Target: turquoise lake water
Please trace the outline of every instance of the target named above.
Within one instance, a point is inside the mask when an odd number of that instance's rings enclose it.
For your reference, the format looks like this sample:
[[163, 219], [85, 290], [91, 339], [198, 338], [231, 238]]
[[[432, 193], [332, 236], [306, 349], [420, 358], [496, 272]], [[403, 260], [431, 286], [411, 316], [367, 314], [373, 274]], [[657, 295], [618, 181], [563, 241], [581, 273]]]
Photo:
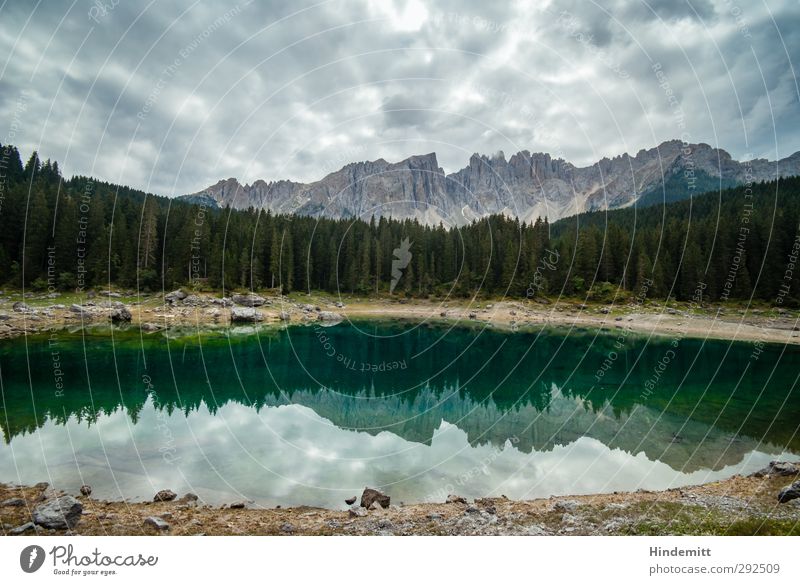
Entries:
[[758, 469], [770, 460], [800, 452], [799, 348], [769, 345], [755, 360], [751, 344], [688, 339], [648, 338], [629, 333], [548, 329], [514, 332], [374, 321], [229, 332], [142, 335], [137, 331], [63, 331], [0, 342], [1, 405], [0, 482], [32, 484], [43, 480], [73, 493], [86, 482], [96, 498], [146, 500], [161, 488], [194, 492], [211, 504], [245, 500], [264, 506], [304, 504], [343, 508], [343, 500], [370, 485], [388, 492], [396, 502], [442, 501], [449, 492], [472, 497], [505, 495], [512, 498], [662, 488], [696, 483]]

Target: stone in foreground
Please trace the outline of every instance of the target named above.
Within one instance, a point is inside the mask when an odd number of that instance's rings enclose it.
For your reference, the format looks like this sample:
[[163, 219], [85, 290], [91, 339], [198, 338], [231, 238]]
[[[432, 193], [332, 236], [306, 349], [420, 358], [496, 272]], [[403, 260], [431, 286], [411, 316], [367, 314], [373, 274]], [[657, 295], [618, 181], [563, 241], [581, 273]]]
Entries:
[[9, 530], [9, 534], [13, 535], [17, 535], [22, 534], [28, 531], [28, 530], [32, 530], [36, 528], [35, 524], [32, 522], [28, 522], [16, 527]]
[[756, 478], [775, 476], [791, 476], [800, 474], [800, 466], [794, 463], [779, 461], [771, 461], [767, 466], [751, 474], [752, 477], [758, 477]]
[[165, 531], [169, 530], [169, 524], [161, 518], [154, 516], [149, 516], [144, 521], [144, 525], [152, 527], [159, 531]]
[[164, 502], [173, 500], [177, 497], [176, 493], [170, 490], [166, 489], [167, 490], [161, 490], [154, 496], [153, 501], [156, 502]]
[[467, 499], [462, 496], [457, 495], [453, 494], [447, 495], [446, 502], [448, 504], [467, 504]]
[[349, 509], [349, 517], [363, 517], [368, 515], [366, 508], [360, 506], [354, 505]]
[[795, 499], [800, 498], [800, 481], [796, 481], [792, 484], [779, 491], [778, 498], [779, 503], [785, 503], [791, 501]]
[[33, 520], [35, 524], [48, 528], [61, 529], [73, 528], [77, 523], [81, 516], [83, 509], [81, 504], [76, 498], [67, 495], [55, 498], [44, 503], [37, 507], [33, 512]]
[[365, 488], [362, 494], [360, 504], [361, 507], [369, 509], [376, 500], [382, 508], [388, 508], [390, 505], [390, 497], [375, 489], [371, 488]]

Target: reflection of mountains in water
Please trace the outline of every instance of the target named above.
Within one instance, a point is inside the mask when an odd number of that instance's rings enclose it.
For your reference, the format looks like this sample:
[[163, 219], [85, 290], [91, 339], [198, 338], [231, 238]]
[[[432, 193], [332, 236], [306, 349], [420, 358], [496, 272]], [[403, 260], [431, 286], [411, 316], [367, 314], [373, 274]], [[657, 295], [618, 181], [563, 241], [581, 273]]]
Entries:
[[374, 396], [365, 391], [351, 397], [327, 390], [313, 391], [299, 390], [274, 401], [267, 399], [267, 405], [298, 404], [308, 407], [338, 427], [378, 434], [385, 431], [396, 434], [407, 440], [429, 444], [442, 419], [465, 431], [471, 444], [490, 443], [500, 448], [510, 440], [517, 449], [525, 452], [550, 450], [557, 445], [567, 445], [584, 436], [596, 439], [612, 449], [620, 449], [633, 454], [644, 453], [650, 460], [658, 460], [677, 470], [688, 472], [704, 469], [718, 469], [741, 462], [744, 456], [755, 449], [779, 454], [783, 446], [766, 445], [752, 438], [732, 435], [705, 424], [643, 406], [639, 406], [629, 413], [615, 414], [609, 403], [598, 409], [592, 409], [582, 398], [563, 395], [554, 384], [548, 406], [541, 409], [528, 402], [506, 409], [498, 407], [491, 399], [479, 402], [456, 391], [436, 392], [428, 388], [410, 400], [397, 396]]
[[[644, 340], [628, 335], [622, 350], [616, 347], [614, 336], [555, 332], [506, 334], [501, 332], [369, 324], [371, 336], [353, 326], [341, 325], [323, 330], [326, 342], [357, 365], [405, 361], [407, 368], [379, 374], [349, 368], [328, 355], [315, 327], [293, 327], [261, 337], [174, 340], [156, 336], [141, 339], [138, 335], [98, 336], [88, 340], [60, 332], [56, 347], [65, 388], [59, 396], [54, 390], [53, 349], [45, 336], [0, 343], [0, 370], [2, 374], [0, 420], [6, 442], [21, 433], [33, 432], [48, 419], [61, 423], [71, 416], [91, 424], [98, 415], [124, 408], [135, 422], [149, 398], [168, 412], [179, 409], [187, 414], [204, 405], [214, 414], [218, 406], [231, 401], [257, 408], [291, 402], [307, 406], [337, 426], [378, 433], [383, 429], [415, 442], [428, 443], [442, 419], [465, 430], [471, 442], [501, 445], [513, 436], [522, 451], [547, 450], [588, 435], [611, 447], [659, 459], [678, 469], [717, 468], [735, 461], [762, 441], [776, 450], [800, 451], [800, 402], [793, 393], [800, 360], [798, 349], [767, 345], [757, 362], [750, 360], [751, 345], [683, 339], [652, 393], [642, 394], [671, 344], [666, 339]], [[599, 384], [594, 376], [613, 350], [618, 357]]]
[[14, 435], [32, 432], [48, 420], [63, 424], [70, 416], [91, 425], [102, 415], [126, 408], [135, 424], [148, 401], [170, 414], [180, 410], [189, 416], [194, 411], [206, 406], [212, 413], [229, 401], [249, 405], [257, 409], [293, 404], [308, 407], [337, 427], [375, 434], [390, 432], [408, 441], [429, 444], [443, 419], [463, 430], [472, 445], [487, 444], [502, 447], [510, 441], [519, 450], [525, 452], [550, 450], [557, 445], [567, 445], [584, 436], [594, 438], [609, 447], [634, 454], [643, 453], [651, 460], [658, 460], [677, 470], [688, 472], [704, 469], [717, 470], [740, 462], [752, 450], [780, 453], [784, 446], [760, 442], [753, 438], [729, 433], [708, 424], [639, 404], [629, 411], [617, 412], [610, 401], [594, 406], [584, 397], [563, 394], [554, 383], [535, 392], [536, 405], [527, 396], [512, 404], [496, 403], [491, 396], [479, 400], [453, 386], [438, 390], [427, 386], [412, 393], [382, 395], [367, 391], [344, 393], [328, 389], [269, 392], [252, 403], [242, 396], [196, 393], [182, 397], [189, 400], [179, 404], [178, 397], [144, 393], [140, 396], [127, 396], [123, 403], [103, 393], [94, 397], [95, 410], [88, 404], [60, 412], [53, 406], [37, 405], [38, 425], [34, 423], [33, 411], [23, 417], [20, 410], [8, 419], [9, 425], [2, 425], [7, 443]]

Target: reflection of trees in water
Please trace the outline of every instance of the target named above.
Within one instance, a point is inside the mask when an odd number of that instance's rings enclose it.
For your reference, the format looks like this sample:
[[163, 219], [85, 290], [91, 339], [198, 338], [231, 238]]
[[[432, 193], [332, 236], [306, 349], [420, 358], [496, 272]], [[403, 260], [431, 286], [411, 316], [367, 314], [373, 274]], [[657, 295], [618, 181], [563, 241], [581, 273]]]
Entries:
[[[517, 333], [423, 327], [403, 331], [402, 326], [361, 325], [371, 333], [397, 336], [379, 339], [346, 326], [325, 328], [326, 337], [351, 366], [327, 356], [313, 327], [295, 327], [267, 337], [165, 339], [156, 335], [145, 339], [146, 371], [138, 336], [97, 337], [84, 347], [81, 337], [60, 339], [59, 348], [66, 389], [60, 398], [54, 392], [50, 352], [45, 338], [29, 338], [30, 384], [24, 343], [16, 341], [0, 345], [4, 398], [0, 419], [6, 442], [19, 433], [32, 432], [48, 418], [59, 423], [72, 416], [91, 425], [97, 417], [124, 407], [134, 421], [154, 391], [161, 408], [189, 413], [204, 405], [212, 412], [230, 400], [258, 408], [290, 403], [306, 405], [338, 426], [371, 432], [389, 431], [410, 440], [427, 443], [443, 419], [467, 431], [471, 442], [500, 445], [515, 436], [522, 451], [549, 449], [587, 435], [613, 447], [659, 459], [676, 468], [718, 467], [737, 461], [761, 439], [773, 445], [800, 450], [795, 434], [800, 420], [800, 402], [789, 393], [800, 361], [794, 348], [778, 360], [782, 348], [768, 348], [736, 387], [751, 351], [750, 346], [685, 340], [651, 396], [643, 399], [642, 388], [663, 355], [667, 341], [644, 342], [631, 335], [599, 386], [594, 375], [614, 345], [612, 336]], [[406, 360], [408, 368], [376, 373], [358, 366]], [[141, 380], [148, 375], [153, 389]]]

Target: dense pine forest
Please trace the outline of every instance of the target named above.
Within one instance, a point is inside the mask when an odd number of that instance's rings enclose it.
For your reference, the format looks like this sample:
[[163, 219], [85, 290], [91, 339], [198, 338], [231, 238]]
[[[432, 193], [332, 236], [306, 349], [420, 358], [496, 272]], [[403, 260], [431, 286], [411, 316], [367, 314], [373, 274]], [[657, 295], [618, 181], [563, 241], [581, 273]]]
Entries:
[[6, 286], [37, 290], [83, 290], [113, 286], [150, 292], [177, 288], [250, 289], [281, 288], [283, 292], [317, 290], [363, 294], [390, 292], [395, 249], [408, 237], [411, 259], [397, 280], [394, 295], [420, 297], [431, 295], [506, 295], [519, 298], [570, 294], [605, 301], [619, 295], [689, 300], [701, 289], [704, 300], [756, 298], [795, 306], [800, 304], [800, 270], [793, 270], [800, 244], [800, 178], [742, 186], [664, 205], [584, 214], [550, 224], [543, 218], [531, 224], [497, 215], [454, 229], [383, 218], [367, 222], [278, 215], [256, 210], [217, 210], [79, 176], [65, 180], [55, 162], [41, 161], [35, 152], [24, 165], [15, 146], [0, 147], [0, 281]]

